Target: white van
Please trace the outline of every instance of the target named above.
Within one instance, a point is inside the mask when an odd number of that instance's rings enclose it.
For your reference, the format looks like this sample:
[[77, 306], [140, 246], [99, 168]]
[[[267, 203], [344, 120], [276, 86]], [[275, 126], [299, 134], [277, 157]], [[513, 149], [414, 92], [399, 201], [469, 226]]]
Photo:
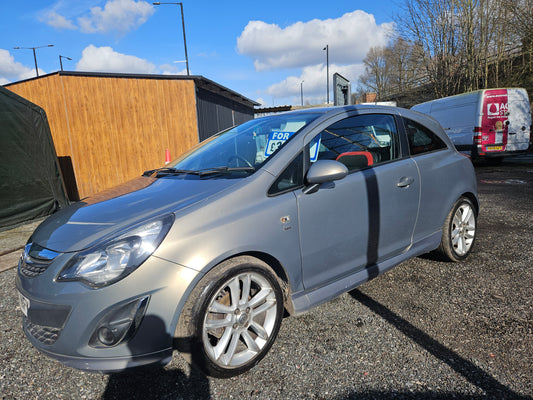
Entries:
[[440, 123], [458, 150], [474, 158], [481, 157], [493, 157], [495, 162], [505, 156], [513, 155], [526, 152], [530, 144], [531, 124], [531, 111], [527, 91], [521, 88], [486, 89], [443, 98], [415, 105], [410, 109], [432, 116]]

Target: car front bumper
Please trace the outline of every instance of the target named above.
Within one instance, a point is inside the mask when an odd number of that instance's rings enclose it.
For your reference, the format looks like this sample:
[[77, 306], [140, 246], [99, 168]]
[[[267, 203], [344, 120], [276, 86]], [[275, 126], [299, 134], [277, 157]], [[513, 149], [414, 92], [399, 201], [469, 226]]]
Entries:
[[[35, 277], [29, 278], [17, 272], [16, 285], [20, 295], [24, 331], [28, 339], [38, 350], [70, 367], [89, 371], [116, 372], [143, 365], [169, 363], [172, 357], [174, 333], [181, 309], [189, 292], [201, 275], [196, 271], [154, 256], [150, 257], [134, 272], [119, 282], [99, 289], [90, 288], [79, 282], [56, 282], [55, 278], [69, 255], [63, 254], [56, 259], [47, 270]], [[95, 339], [103, 321], [111, 320], [114, 315], [118, 316], [111, 323], [114, 327], [127, 322], [127, 335], [117, 343], [107, 346]], [[131, 322], [122, 317], [121, 309], [131, 313]]]

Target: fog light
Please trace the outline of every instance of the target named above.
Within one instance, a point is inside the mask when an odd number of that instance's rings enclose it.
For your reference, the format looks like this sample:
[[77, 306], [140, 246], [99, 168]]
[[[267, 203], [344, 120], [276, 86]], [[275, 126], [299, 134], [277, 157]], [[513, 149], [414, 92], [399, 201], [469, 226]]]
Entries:
[[149, 297], [145, 297], [114, 308], [105, 315], [99, 322], [89, 342], [89, 346], [97, 348], [115, 346], [132, 338], [136, 332], [144, 316], [148, 303]]
[[116, 344], [118, 338], [115, 335], [112, 330], [106, 327], [103, 327], [98, 330], [98, 340], [103, 344], [107, 346], [111, 346], [115, 344]]

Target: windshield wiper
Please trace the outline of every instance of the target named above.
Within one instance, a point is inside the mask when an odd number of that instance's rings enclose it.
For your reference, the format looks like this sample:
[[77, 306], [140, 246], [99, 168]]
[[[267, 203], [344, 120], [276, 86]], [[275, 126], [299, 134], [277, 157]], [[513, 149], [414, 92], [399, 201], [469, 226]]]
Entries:
[[238, 172], [242, 172], [251, 173], [255, 172], [255, 168], [246, 166], [247, 167], [230, 167], [224, 166], [220, 167], [207, 168], [198, 170], [187, 170], [177, 169], [169, 167], [164, 167], [156, 169], [145, 171], [142, 176], [149, 176], [156, 177], [173, 175], [188, 174], [197, 175], [200, 177]]
[[156, 176], [154, 177], [171, 175], [186, 174], [191, 174], [200, 175], [199, 171], [189, 170], [183, 170], [177, 169], [170, 167], [164, 167], [160, 168], [151, 170], [148, 170], [143, 173], [143, 176]]
[[255, 172], [255, 168], [246, 166], [247, 167], [233, 167], [221, 166], [223, 167], [219, 167], [209, 168], [205, 169], [196, 171], [200, 177], [211, 175], [223, 174], [237, 172], [244, 172], [251, 173]]

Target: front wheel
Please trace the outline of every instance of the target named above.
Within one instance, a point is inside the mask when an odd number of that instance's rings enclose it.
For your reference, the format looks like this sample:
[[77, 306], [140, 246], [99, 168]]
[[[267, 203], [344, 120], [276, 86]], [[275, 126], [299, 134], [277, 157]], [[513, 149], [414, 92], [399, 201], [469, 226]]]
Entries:
[[438, 251], [450, 261], [462, 261], [468, 256], [472, 249], [475, 239], [477, 224], [477, 210], [470, 199], [463, 197], [458, 200], [448, 215], [443, 226], [443, 236]]
[[224, 378], [241, 374], [256, 365], [266, 354], [272, 345], [279, 330], [283, 313], [283, 295], [276, 276], [266, 263], [249, 256], [244, 256], [228, 260], [206, 274], [192, 292], [184, 308], [177, 327], [177, 339], [189, 339], [189, 344], [182, 354], [186, 359], [209, 375]]

